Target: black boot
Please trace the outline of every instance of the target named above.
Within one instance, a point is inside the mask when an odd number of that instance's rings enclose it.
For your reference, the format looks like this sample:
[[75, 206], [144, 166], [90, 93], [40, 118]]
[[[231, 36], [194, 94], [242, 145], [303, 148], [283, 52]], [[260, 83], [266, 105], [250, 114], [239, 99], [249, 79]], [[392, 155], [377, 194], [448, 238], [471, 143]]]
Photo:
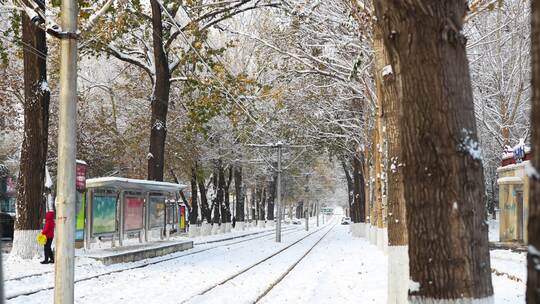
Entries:
[[46, 260], [39, 262], [42, 264], [47, 264], [50, 262]]

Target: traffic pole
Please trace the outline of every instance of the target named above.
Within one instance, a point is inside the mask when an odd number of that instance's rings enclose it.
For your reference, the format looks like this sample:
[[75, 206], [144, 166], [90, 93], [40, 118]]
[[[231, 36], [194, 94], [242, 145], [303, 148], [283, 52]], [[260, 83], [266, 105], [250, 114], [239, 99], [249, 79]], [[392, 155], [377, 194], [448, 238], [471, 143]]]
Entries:
[[63, 32], [61, 37], [60, 80], [59, 113], [58, 152], [57, 195], [56, 202], [57, 206], [56, 227], [57, 235], [56, 242], [54, 304], [74, 304], [74, 245], [76, 189], [76, 132], [77, 128], [76, 119], [77, 89], [77, 27], [78, 5], [76, 0], [61, 0], [61, 27]]
[[278, 165], [277, 172], [277, 213], [276, 234], [276, 242], [281, 242], [281, 219], [282, 215], [281, 204], [281, 185], [282, 163], [282, 143], [278, 141], [277, 147], [278, 151], [277, 160], [277, 167]]

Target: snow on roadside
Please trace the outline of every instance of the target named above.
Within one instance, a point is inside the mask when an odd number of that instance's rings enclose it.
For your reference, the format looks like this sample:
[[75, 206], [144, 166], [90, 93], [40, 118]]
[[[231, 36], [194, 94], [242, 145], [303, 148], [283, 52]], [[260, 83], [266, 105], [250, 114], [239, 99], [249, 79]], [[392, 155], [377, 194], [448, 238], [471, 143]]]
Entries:
[[[273, 252], [305, 234], [304, 230], [284, 235], [282, 244], [273, 243], [272, 236], [227, 246], [135, 270], [112, 274], [77, 284], [75, 288], [77, 303], [127, 303], [131, 304], [146, 303], [178, 303], [201, 290], [212, 285]], [[348, 226], [337, 225], [290, 274], [263, 299], [261, 303], [360, 303], [386, 303], [387, 283], [387, 256], [364, 239], [354, 238], [348, 233]], [[496, 304], [516, 304], [525, 303], [526, 257], [524, 253], [518, 253], [507, 250], [491, 250], [491, 261], [492, 273]], [[54, 270], [54, 265], [42, 265], [33, 260], [16, 265], [4, 265], [4, 280], [26, 274], [37, 273]], [[132, 266], [132, 263], [104, 266], [100, 263], [78, 258], [77, 277]], [[8, 294], [17, 291], [52, 284], [52, 273], [46, 276], [8, 283], [5, 290]], [[15, 299], [7, 303], [49, 303], [52, 299], [52, 291], [46, 291], [31, 296]], [[232, 236], [228, 234], [197, 239], [197, 241], [204, 241]], [[275, 261], [291, 264], [295, 258], [287, 253], [283, 260]], [[192, 251], [211, 247], [217, 244], [202, 244], [195, 247]], [[257, 276], [257, 280], [264, 280], [265, 276]], [[235, 293], [221, 299], [240, 295]], [[178, 255], [188, 253], [181, 251]]]
[[386, 303], [387, 293], [387, 257], [379, 250], [364, 239], [353, 238], [348, 232], [348, 226], [336, 226], [332, 232], [294, 269], [288, 276], [262, 299], [261, 303]]
[[490, 251], [492, 274], [492, 278], [495, 295], [495, 304], [506, 304], [510, 303], [515, 304], [525, 303], [526, 280], [527, 276], [526, 265], [526, 254], [513, 252], [509, 250], [493, 250]]

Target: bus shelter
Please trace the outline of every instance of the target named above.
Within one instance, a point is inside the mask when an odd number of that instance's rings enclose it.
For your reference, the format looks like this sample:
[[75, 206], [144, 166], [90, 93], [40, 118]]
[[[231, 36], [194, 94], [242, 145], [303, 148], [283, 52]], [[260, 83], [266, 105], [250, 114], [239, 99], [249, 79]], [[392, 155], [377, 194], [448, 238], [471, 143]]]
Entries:
[[121, 247], [127, 238], [138, 237], [140, 242], [148, 242], [153, 234], [158, 231], [161, 238], [171, 230], [178, 231], [182, 222], [186, 222], [181, 220], [182, 210], [178, 203], [179, 192], [187, 187], [186, 185], [172, 183], [114, 177], [104, 177], [86, 180], [86, 204], [85, 209], [86, 213], [85, 230], [85, 247], [90, 248], [91, 241], [99, 237], [111, 237], [113, 245], [116, 239]]

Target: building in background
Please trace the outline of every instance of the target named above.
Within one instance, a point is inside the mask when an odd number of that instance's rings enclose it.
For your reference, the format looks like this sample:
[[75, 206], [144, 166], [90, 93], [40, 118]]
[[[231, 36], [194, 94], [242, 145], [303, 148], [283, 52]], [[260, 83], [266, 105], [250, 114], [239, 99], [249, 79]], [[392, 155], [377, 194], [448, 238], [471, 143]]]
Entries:
[[500, 242], [515, 242], [526, 243], [528, 239], [527, 236], [527, 228], [529, 192], [529, 175], [527, 174], [531, 169], [531, 165], [529, 160], [531, 156], [530, 148], [526, 146], [522, 141], [520, 144], [505, 153], [501, 166], [497, 169], [499, 190], [500, 226]]

